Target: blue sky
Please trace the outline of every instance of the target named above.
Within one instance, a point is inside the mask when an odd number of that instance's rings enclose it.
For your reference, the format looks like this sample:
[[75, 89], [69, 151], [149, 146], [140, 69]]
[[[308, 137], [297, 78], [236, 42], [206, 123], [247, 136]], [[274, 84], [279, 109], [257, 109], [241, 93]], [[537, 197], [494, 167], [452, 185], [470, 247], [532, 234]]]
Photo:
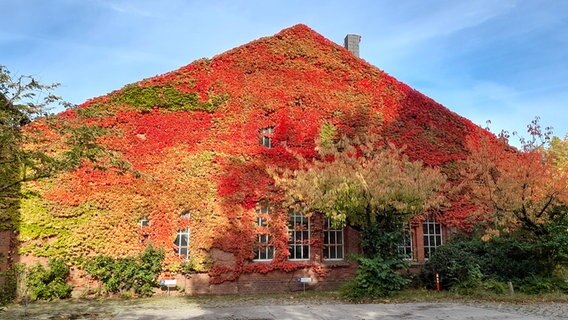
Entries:
[[341, 43], [346, 33], [362, 34], [361, 57], [462, 115], [481, 125], [491, 119], [494, 132], [503, 129], [524, 132], [527, 124], [538, 114], [543, 125], [553, 126], [556, 135], [563, 136], [568, 132], [568, 0], [496, 0], [316, 1], [265, 1], [119, 0], [0, 0], [0, 63], [16, 74], [34, 75], [44, 82], [58, 82], [62, 84], [57, 92], [70, 102], [80, 103], [89, 98], [105, 94], [126, 84], [175, 69], [201, 57], [210, 57], [260, 37], [272, 35], [282, 29], [298, 23], [306, 24], [332, 41]]

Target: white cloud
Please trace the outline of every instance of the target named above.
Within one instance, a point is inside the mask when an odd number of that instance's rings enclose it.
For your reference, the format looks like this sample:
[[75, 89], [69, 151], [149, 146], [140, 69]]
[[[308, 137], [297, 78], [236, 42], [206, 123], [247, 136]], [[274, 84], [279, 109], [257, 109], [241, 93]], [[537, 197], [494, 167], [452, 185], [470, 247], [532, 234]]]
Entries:
[[449, 1], [438, 7], [433, 6], [422, 12], [417, 12], [412, 19], [393, 25], [385, 34], [391, 35], [384, 39], [386, 46], [395, 47], [402, 47], [410, 45], [415, 45], [421, 42], [432, 38], [450, 35], [465, 29], [480, 25], [493, 18], [508, 12], [516, 6], [516, 0], [505, 0], [499, 1], [485, 0], [483, 1]]

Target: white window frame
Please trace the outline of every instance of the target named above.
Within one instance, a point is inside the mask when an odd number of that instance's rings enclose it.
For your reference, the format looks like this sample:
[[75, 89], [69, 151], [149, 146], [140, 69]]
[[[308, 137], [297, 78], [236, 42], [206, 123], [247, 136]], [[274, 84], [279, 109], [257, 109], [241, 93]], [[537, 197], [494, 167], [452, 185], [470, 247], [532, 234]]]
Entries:
[[397, 246], [397, 250], [399, 255], [403, 256], [403, 259], [409, 261], [414, 261], [414, 250], [413, 235], [412, 228], [405, 222], [402, 226], [403, 236], [402, 243]]
[[[436, 250], [437, 247], [443, 244], [442, 225], [436, 221], [434, 217], [429, 217], [423, 221], [422, 226], [423, 230], [424, 248], [424, 256], [425, 260], [428, 260]], [[431, 240], [433, 236], [434, 242], [433, 244]]]
[[274, 134], [274, 126], [269, 126], [271, 127], [267, 127], [260, 130], [260, 144], [263, 146], [267, 148], [273, 148], [272, 137], [273, 132]]
[[[328, 261], [335, 261], [344, 260], [345, 253], [344, 250], [345, 246], [344, 237], [344, 228], [334, 229], [332, 225], [331, 218], [325, 217], [324, 219], [323, 238], [323, 260]], [[336, 258], [330, 258], [332, 250], [335, 252]], [[331, 237], [332, 233], [334, 236], [334, 240], [332, 244]], [[328, 258], [325, 258], [326, 254], [326, 249], [328, 254]], [[327, 238], [327, 243], [325, 242]]]
[[150, 226], [150, 220], [145, 216], [143, 217], [139, 220], [139, 224], [141, 228], [145, 227]]
[[[175, 238], [174, 243], [176, 246], [175, 251], [179, 258], [184, 258], [185, 260], [189, 259], [190, 253], [190, 237], [191, 233], [189, 227], [186, 227], [188, 228], [178, 230], [176, 234], [176, 240]], [[182, 245], [182, 239], [185, 235], [187, 240], [187, 245]], [[186, 249], [186, 254], [182, 253], [183, 249]]]
[[[288, 260], [293, 261], [305, 261], [310, 259], [311, 251], [310, 239], [311, 237], [311, 225], [310, 218], [306, 216], [302, 213], [290, 211], [288, 219], [288, 235], [289, 233], [288, 245], [289, 251]], [[298, 230], [296, 222], [297, 217], [301, 220], [302, 229], [305, 224], [305, 220], [307, 223], [307, 230]], [[301, 257], [299, 258], [295, 256], [295, 250], [297, 247], [301, 247]], [[304, 256], [304, 248], [307, 247], [307, 257]], [[298, 232], [301, 234], [300, 240], [296, 240]], [[307, 239], [303, 237], [305, 231], [307, 234]], [[291, 222], [295, 223], [291, 226]]]
[[[273, 260], [275, 252], [274, 244], [270, 242], [273, 240], [270, 234], [257, 234], [257, 242], [254, 249], [255, 255], [254, 261], [269, 261]], [[256, 210], [257, 218], [255, 223], [257, 227], [268, 227], [268, 217], [272, 212], [272, 211], [268, 203], [261, 203]], [[263, 259], [263, 251], [265, 256]], [[266, 215], [266, 218], [261, 216]]]

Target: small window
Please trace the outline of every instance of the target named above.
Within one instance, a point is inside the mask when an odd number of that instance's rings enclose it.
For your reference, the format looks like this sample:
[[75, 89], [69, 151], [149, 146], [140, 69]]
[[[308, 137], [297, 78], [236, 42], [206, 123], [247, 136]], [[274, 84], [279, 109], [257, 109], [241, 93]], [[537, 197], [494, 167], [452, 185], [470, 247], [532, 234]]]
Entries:
[[176, 247], [174, 250], [178, 256], [184, 259], [188, 259], [189, 255], [190, 232], [190, 231], [189, 227], [181, 230], [178, 230], [174, 243]]
[[268, 128], [261, 129], [260, 132], [260, 144], [264, 146], [264, 147], [271, 148], [273, 147], [272, 139], [272, 135], [274, 131], [274, 127], [266, 127]]
[[424, 248], [424, 255], [425, 259], [429, 259], [434, 253], [437, 247], [441, 245], [442, 243], [441, 224], [436, 222], [434, 218], [427, 218], [423, 223]]
[[291, 212], [289, 215], [289, 223], [288, 227], [289, 231], [289, 239], [288, 243], [289, 249], [289, 260], [308, 260], [310, 256], [310, 225], [309, 218], [304, 216], [304, 214], [295, 212]]
[[408, 224], [407, 225], [406, 223], [402, 225], [403, 235], [402, 242], [397, 246], [398, 252], [398, 253], [403, 259], [408, 260], [412, 260], [413, 258], [413, 252], [412, 233], [410, 228]]
[[323, 258], [326, 260], [342, 260], [344, 257], [344, 241], [343, 228], [334, 228], [330, 218], [325, 218], [324, 223], [324, 228], [323, 233], [324, 237], [323, 250]]
[[142, 217], [139, 222], [140, 223], [140, 227], [146, 227], [150, 225], [150, 222], [147, 217]]
[[191, 216], [191, 212], [189, 211], [184, 211], [180, 214], [180, 218], [185, 219], [189, 219]]
[[[254, 260], [262, 261], [266, 261], [274, 259], [274, 246], [272, 242], [272, 237], [267, 233], [257, 233], [257, 241], [255, 247], [255, 255]], [[268, 203], [264, 202], [256, 209], [256, 213], [257, 217], [256, 222], [256, 226], [265, 228], [267, 231], [268, 223], [268, 217], [272, 212], [270, 207]]]

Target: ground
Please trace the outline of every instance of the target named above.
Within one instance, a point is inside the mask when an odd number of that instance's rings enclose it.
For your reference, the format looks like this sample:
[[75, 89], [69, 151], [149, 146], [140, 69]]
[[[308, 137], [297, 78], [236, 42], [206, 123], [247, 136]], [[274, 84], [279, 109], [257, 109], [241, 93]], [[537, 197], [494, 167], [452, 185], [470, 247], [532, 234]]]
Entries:
[[297, 295], [288, 295], [240, 297], [200, 297], [196, 298], [180, 297], [158, 297], [147, 299], [115, 300], [78, 300], [22, 305], [12, 305], [0, 313], [0, 319], [47, 319], [52, 320], [85, 319], [142, 319], [146, 320], [171, 319], [228, 319], [232, 320], [249, 319], [253, 320], [284, 319], [454, 319], [520, 319], [525, 320], [536, 319], [568, 319], [568, 304], [564, 302], [542, 302], [534, 301], [521, 303], [515, 302], [477, 302], [471, 301], [437, 302], [432, 301], [426, 302], [351, 304], [341, 301], [332, 296], [305, 296]]

